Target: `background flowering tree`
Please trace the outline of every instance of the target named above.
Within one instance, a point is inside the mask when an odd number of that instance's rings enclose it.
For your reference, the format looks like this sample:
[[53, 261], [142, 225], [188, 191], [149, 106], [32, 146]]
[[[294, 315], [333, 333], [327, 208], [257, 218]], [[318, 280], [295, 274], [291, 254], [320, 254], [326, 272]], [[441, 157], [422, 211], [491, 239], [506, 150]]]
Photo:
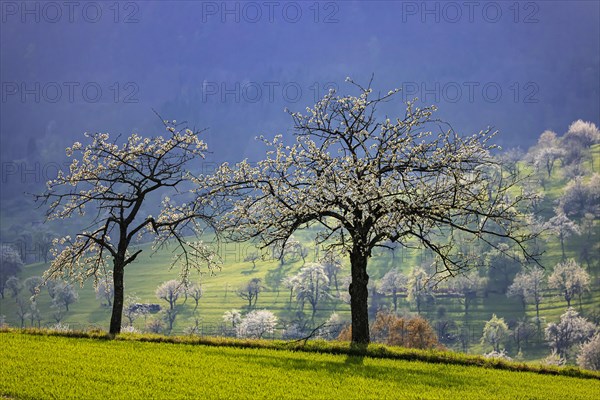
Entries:
[[391, 295], [395, 313], [397, 310], [397, 304], [398, 296], [399, 292], [406, 290], [408, 281], [407, 277], [403, 274], [396, 268], [394, 268], [387, 272], [382, 278], [379, 283], [378, 288], [379, 292], [385, 295]]
[[300, 269], [300, 271], [290, 279], [291, 285], [292, 285], [291, 290], [296, 293], [298, 300], [303, 307], [306, 300], [311, 306], [312, 313], [310, 318], [313, 320], [321, 299], [328, 297], [329, 281], [322, 265], [317, 263], [309, 263], [309, 264]]
[[[187, 204], [176, 205], [165, 195], [178, 193], [191, 178], [186, 166], [193, 158], [203, 158], [207, 147], [195, 131], [188, 129], [178, 129], [176, 123], [164, 121], [168, 137], [143, 138], [134, 133], [121, 144], [106, 133], [84, 134], [88, 145], [76, 142], [66, 150], [67, 156], [73, 158], [67, 175], [59, 171], [57, 178], [46, 183], [49, 191], [35, 198], [48, 208], [47, 219], [63, 219], [85, 215], [85, 210], [91, 210], [92, 214], [88, 229], [77, 233], [74, 238], [67, 236], [54, 240], [53, 255], [54, 259], [45, 274], [47, 280], [66, 276], [82, 283], [92, 276], [96, 284], [103, 277], [112, 276], [114, 293], [110, 326], [110, 334], [119, 333], [121, 328], [124, 293], [123, 283], [125, 267], [133, 262], [142, 250], [129, 251], [135, 240], [148, 236], [153, 237], [155, 248], [174, 241], [177, 249], [172, 264], [180, 263], [182, 267], [182, 279], [185, 280], [191, 267], [198, 269], [203, 265], [214, 266], [213, 252], [201, 241], [191, 241], [186, 237], [194, 233], [198, 235], [210, 220], [203, 199]], [[163, 196], [157, 217], [142, 211], [150, 204], [157, 204], [159, 199]]]
[[261, 339], [264, 335], [273, 334], [277, 323], [277, 318], [271, 311], [265, 310], [253, 310], [243, 317], [236, 326], [236, 333], [239, 338], [248, 338]]
[[496, 247], [497, 238], [505, 239], [529, 256], [524, 244], [529, 237], [521, 205], [526, 199], [525, 195], [514, 196], [517, 177], [506, 174], [490, 174], [490, 170], [499, 169], [489, 151], [495, 147], [490, 143], [493, 133], [488, 130], [472, 136], [461, 136], [432, 119], [433, 108], [418, 108], [408, 102], [404, 117], [392, 119], [383, 117], [377, 112], [378, 106], [392, 98], [398, 91], [394, 90], [385, 95], [374, 96], [370, 84], [366, 88], [347, 79], [360, 91], [358, 96], [339, 96], [333, 90], [305, 113], [291, 112], [296, 133], [294, 142], [287, 146], [280, 135], [271, 140], [262, 138], [268, 149], [265, 159], [252, 166], [247, 160], [232, 166], [224, 164], [217, 173], [218, 183], [225, 188], [224, 195], [232, 208], [221, 222], [231, 238], [239, 240], [259, 239], [264, 246], [278, 245], [281, 249], [297, 229], [317, 224], [322, 227], [316, 243], [329, 248], [336, 247], [349, 255], [352, 279], [350, 286], [353, 343], [369, 343], [368, 303], [368, 261], [375, 247], [397, 242], [406, 246], [419, 246], [429, 249], [436, 257], [437, 270], [451, 275], [473, 264], [473, 259], [461, 253], [454, 238], [455, 231], [462, 231], [466, 240], [487, 242]]

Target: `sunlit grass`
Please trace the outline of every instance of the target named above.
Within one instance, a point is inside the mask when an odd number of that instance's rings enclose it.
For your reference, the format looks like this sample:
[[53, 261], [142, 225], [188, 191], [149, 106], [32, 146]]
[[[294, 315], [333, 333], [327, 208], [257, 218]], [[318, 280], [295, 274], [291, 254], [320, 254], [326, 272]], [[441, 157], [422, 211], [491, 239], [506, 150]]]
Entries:
[[[590, 399], [600, 391], [600, 379], [588, 379], [495, 369], [492, 361], [487, 368], [460, 365], [460, 357], [450, 353], [433, 353], [409, 351], [403, 356], [402, 349], [398, 349], [396, 359], [384, 358], [385, 347], [375, 346], [372, 351], [375, 357], [348, 354], [350, 350], [347, 344], [314, 344], [315, 348], [296, 351], [260, 347], [275, 346], [284, 347], [284, 343], [258, 342], [254, 345], [248, 341], [238, 343], [215, 340], [217, 346], [143, 342], [138, 339], [111, 340], [23, 334], [12, 332], [1, 332], [0, 395], [24, 399], [71, 398], [101, 399], [176, 398], [233, 398], [314, 399], [395, 398], [422, 399], [456, 398], [473, 399], [488, 398], [492, 399], [511, 398], [546, 399], [553, 398]], [[412, 361], [428, 355], [432, 357], [448, 354], [448, 362], [434, 362]], [[573, 375], [578, 370], [570, 369], [565, 372]]]

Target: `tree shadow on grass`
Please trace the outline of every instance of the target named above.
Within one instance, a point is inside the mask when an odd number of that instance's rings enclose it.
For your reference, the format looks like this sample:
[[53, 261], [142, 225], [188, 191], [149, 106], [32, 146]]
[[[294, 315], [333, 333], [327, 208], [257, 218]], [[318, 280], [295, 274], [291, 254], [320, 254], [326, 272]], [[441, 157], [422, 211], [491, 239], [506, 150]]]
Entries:
[[291, 269], [292, 265], [280, 265], [274, 269], [268, 270], [268, 271], [265, 277], [265, 282], [268, 286], [274, 290], [277, 290], [280, 286], [282, 281]]
[[364, 359], [368, 349], [368, 345], [362, 344], [351, 343], [350, 348], [350, 354], [348, 354], [345, 360], [345, 365], [352, 365], [356, 366], [364, 364]]
[[250, 270], [243, 270], [242, 269], [241, 274], [246, 275], [251, 275], [256, 273], [259, 272], [257, 269], [252, 269]]
[[[449, 374], [443, 364], [429, 364], [415, 363], [411, 361], [397, 360], [380, 360], [386, 363], [402, 364], [401, 368], [388, 365], [379, 365], [365, 364], [365, 361], [372, 359], [363, 355], [349, 355], [344, 359], [335, 360], [319, 359], [313, 359], [313, 354], [307, 353], [306, 358], [299, 354], [297, 356], [290, 354], [276, 358], [271, 354], [257, 354], [245, 353], [236, 355], [236, 363], [241, 363], [248, 366], [254, 364], [268, 368], [287, 370], [310, 371], [326, 375], [346, 374], [368, 379], [384, 382], [403, 381], [408, 379], [412, 382], [418, 381], [427, 386], [448, 389], [454, 387], [458, 388], [465, 386], [465, 378], [459, 372], [455, 375]], [[490, 381], [480, 377], [469, 376], [469, 386], [485, 387]], [[462, 367], [458, 367], [458, 369], [475, 367]]]

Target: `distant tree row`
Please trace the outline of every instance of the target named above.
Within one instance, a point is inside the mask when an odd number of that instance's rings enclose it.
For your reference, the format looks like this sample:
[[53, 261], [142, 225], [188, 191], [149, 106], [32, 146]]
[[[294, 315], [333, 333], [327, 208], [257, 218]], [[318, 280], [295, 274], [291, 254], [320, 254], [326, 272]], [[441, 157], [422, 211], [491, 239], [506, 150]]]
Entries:
[[[544, 334], [551, 351], [550, 355], [543, 360], [544, 363], [554, 365], [564, 365], [567, 361], [576, 359], [578, 365], [585, 369], [600, 370], [600, 327], [580, 316], [578, 312], [570, 307], [560, 317], [560, 322], [547, 324]], [[518, 325], [511, 331], [505, 321], [494, 314], [490, 320], [486, 322], [481, 339], [482, 344], [491, 346], [492, 352], [486, 355], [490, 357], [509, 358], [503, 346], [510, 337], [516, 338], [523, 337], [527, 328], [526, 321]], [[517, 339], [517, 345], [521, 344]], [[521, 347], [519, 346], [519, 353], [521, 352]], [[522, 357], [521, 353], [517, 356]]]

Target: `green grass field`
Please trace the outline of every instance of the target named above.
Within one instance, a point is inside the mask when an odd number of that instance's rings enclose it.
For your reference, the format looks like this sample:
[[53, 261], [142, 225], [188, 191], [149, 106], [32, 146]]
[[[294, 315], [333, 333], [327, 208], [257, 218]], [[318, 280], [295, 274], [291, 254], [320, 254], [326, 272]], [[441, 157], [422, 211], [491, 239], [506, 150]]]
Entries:
[[318, 353], [255, 348], [143, 342], [135, 340], [108, 340], [24, 334], [12, 332], [0, 332], [0, 398], [33, 399], [169, 399], [190, 398], [223, 399], [453, 399], [594, 399], [600, 391], [600, 379], [584, 379], [572, 377], [546, 375], [530, 372], [517, 372], [470, 366]]

